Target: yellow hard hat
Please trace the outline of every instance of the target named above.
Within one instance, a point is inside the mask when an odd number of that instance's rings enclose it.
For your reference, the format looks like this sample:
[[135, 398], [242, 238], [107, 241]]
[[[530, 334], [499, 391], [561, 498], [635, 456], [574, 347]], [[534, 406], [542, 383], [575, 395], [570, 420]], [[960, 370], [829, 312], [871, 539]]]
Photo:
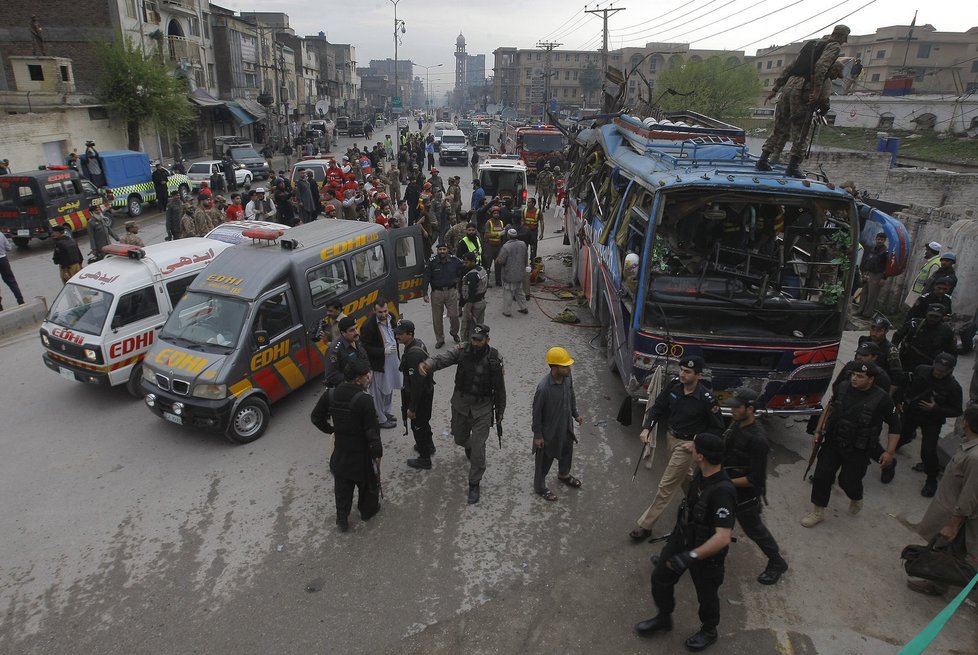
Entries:
[[552, 347], [547, 351], [546, 362], [548, 365], [567, 366], [573, 365], [574, 361], [570, 356], [569, 352], [564, 347]]

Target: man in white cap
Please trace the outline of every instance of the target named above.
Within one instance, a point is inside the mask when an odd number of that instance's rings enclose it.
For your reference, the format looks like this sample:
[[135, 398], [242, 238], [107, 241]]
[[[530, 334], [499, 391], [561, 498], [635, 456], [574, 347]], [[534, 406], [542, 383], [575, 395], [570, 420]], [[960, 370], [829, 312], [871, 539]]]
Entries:
[[926, 282], [940, 265], [940, 251], [943, 247], [939, 242], [931, 241], [925, 247], [924, 262], [914, 281], [912, 288], [905, 300], [905, 304], [909, 307], [912, 307], [923, 292]]
[[512, 317], [511, 311], [513, 299], [517, 301], [518, 311], [522, 314], [527, 314], [526, 297], [522, 288], [523, 279], [529, 269], [528, 250], [527, 243], [517, 238], [518, 233], [515, 228], [509, 228], [507, 232], [507, 240], [502, 246], [496, 259], [497, 266], [501, 271], [503, 290], [503, 316]]
[[270, 200], [266, 198], [266, 191], [264, 187], [256, 187], [253, 199], [246, 205], [244, 213], [246, 220], [251, 220], [272, 221], [275, 214], [275, 209], [273, 204]]

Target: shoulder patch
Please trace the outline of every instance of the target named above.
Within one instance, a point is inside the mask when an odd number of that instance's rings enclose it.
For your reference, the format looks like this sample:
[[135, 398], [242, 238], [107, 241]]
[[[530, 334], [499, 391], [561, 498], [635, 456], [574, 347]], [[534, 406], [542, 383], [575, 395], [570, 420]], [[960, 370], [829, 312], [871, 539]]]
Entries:
[[730, 511], [725, 507], [721, 507], [717, 509], [715, 514], [717, 518], [722, 519], [727, 519], [730, 515]]

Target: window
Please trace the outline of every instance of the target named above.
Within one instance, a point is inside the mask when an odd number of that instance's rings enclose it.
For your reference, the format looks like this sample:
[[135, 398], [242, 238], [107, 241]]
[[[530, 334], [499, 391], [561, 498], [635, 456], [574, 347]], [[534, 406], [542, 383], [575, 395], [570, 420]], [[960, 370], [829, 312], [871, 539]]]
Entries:
[[42, 67], [40, 65], [28, 64], [28, 69], [30, 80], [35, 81], [42, 81], [45, 79]]
[[925, 59], [929, 58], [931, 50], [931, 44], [918, 44], [917, 58], [921, 59]]
[[125, 326], [147, 318], [159, 316], [159, 307], [154, 286], [150, 286], [125, 294], [120, 297], [116, 310], [110, 325], [113, 329]]
[[886, 50], [878, 50], [875, 56], [876, 59], [884, 59], [886, 56]]
[[536, 61], [540, 61], [541, 59], [541, 53], [539, 52], [537, 52], [535, 57]]
[[783, 61], [782, 59], [778, 59], [776, 65], [776, 67], [780, 69], [783, 65]]
[[70, 80], [69, 70], [68, 66], [60, 66], [59, 68], [61, 79], [61, 81], [65, 82], [69, 82]]
[[563, 97], [566, 98], [569, 96], [569, 89], [568, 87], [564, 87], [563, 90]]
[[126, 17], [133, 19], [137, 17], [135, 0], [126, 0], [125, 5]]
[[413, 267], [417, 264], [417, 253], [415, 247], [415, 241], [413, 237], [407, 236], [396, 240], [394, 251], [395, 255], [396, 265], [398, 269]]
[[568, 70], [566, 71], [565, 72], [565, 81], [569, 80], [570, 78], [570, 71]]
[[256, 73], [245, 73], [244, 76], [245, 86], [251, 88], [258, 88], [258, 81]]
[[356, 284], [360, 285], [380, 277], [387, 272], [385, 254], [382, 245], [378, 244], [366, 250], [353, 254], [352, 261]]
[[973, 73], [978, 73], [978, 60], [972, 62], [971, 71]]
[[762, 70], [763, 68], [763, 62], [758, 61], [757, 64], [757, 68], [758, 70]]
[[89, 119], [93, 121], [96, 120], [108, 120], [109, 117], [107, 109], [104, 107], [89, 107], [88, 109]]
[[527, 68], [525, 72], [525, 78], [527, 79], [531, 79], [532, 75], [532, 69], [528, 68]]
[[215, 65], [211, 63], [207, 63], [208, 77], [208, 84], [211, 86], [217, 86], [216, 81], [216, 72]]
[[200, 37], [200, 25], [199, 21], [196, 17], [192, 17], [188, 19], [188, 25], [189, 27], [188, 32], [190, 35]]
[[209, 14], [204, 13], [203, 16], [203, 30], [205, 38], [210, 39], [209, 20]]
[[579, 54], [575, 54], [574, 57], [574, 62], [579, 62]]
[[170, 301], [171, 307], [175, 307], [186, 291], [189, 286], [197, 276], [195, 275], [188, 275], [181, 278], [173, 280], [166, 283], [166, 291]]
[[770, 70], [771, 69], [773, 65], [773, 61], [772, 60], [768, 60], [766, 63], [766, 69]]
[[317, 307], [323, 306], [326, 302], [335, 298], [348, 291], [350, 287], [345, 265], [342, 261], [337, 261], [307, 272], [307, 278], [313, 305]]
[[578, 71], [576, 70], [573, 71], [572, 79], [576, 81], [577, 79], [578, 81]]
[[294, 323], [286, 292], [281, 292], [262, 301], [255, 315], [254, 328], [254, 333], [265, 331], [267, 338], [266, 344], [291, 328]]
[[57, 202], [59, 199], [68, 195], [61, 183], [62, 182], [49, 182], [44, 184], [45, 191], [44, 195], [51, 201]]
[[769, 78], [764, 80], [764, 86], [767, 87], [770, 85], [770, 80]]
[[880, 74], [876, 73], [878, 74], [873, 74], [870, 81], [875, 82], [881, 81], [880, 80]]

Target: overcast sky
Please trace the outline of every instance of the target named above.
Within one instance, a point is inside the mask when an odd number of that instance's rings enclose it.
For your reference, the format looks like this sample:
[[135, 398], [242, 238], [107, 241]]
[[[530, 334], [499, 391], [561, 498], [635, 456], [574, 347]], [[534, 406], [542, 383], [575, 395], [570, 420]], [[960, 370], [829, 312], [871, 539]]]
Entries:
[[[609, 47], [641, 46], [648, 42], [687, 42], [694, 48], [743, 50], [752, 55], [760, 47], [785, 44], [825, 32], [825, 28], [841, 21], [851, 27], [854, 34], [873, 33], [878, 26], [909, 25], [918, 8], [917, 25], [932, 24], [938, 31], [962, 31], [978, 26], [978, 3], [959, 0], [837, 0], [631, 0], [586, 3], [565, 0], [399, 0], [396, 17], [407, 25], [398, 47], [398, 58], [426, 66], [444, 65], [429, 69], [432, 92], [441, 92], [453, 86], [455, 41], [460, 31], [465, 37], [467, 54], [486, 54], [487, 75], [492, 75], [492, 50], [503, 45], [529, 49], [544, 41], [561, 43], [560, 49], [597, 50], [601, 45], [602, 17], [585, 13], [584, 9], [623, 9], [609, 18]], [[297, 0], [219, 0], [217, 4], [239, 11], [268, 11], [288, 13], [291, 27], [302, 37], [324, 31], [330, 41], [356, 45], [358, 65], [366, 65], [370, 59], [393, 58], [394, 7], [390, 0], [368, 0], [313, 2]], [[425, 78], [424, 68], [415, 68], [415, 74]]]

